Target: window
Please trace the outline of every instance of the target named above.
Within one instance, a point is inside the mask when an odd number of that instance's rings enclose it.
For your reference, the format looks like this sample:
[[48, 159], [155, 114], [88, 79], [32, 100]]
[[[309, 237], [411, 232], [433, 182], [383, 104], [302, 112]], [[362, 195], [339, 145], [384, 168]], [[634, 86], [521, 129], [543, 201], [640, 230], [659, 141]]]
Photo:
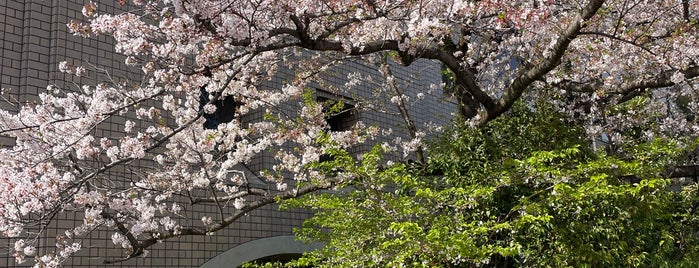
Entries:
[[[216, 129], [219, 124], [231, 122], [235, 117], [235, 112], [238, 104], [234, 96], [226, 96], [221, 99], [221, 97], [216, 101], [214, 103], [216, 110], [213, 114], [204, 113], [203, 117], [205, 117], [204, 128], [209, 129]], [[209, 94], [205, 88], [207, 86], [202, 86], [200, 89], [200, 109], [203, 109], [204, 105], [210, 102]]]
[[[355, 108], [351, 103], [353, 101], [343, 98], [342, 96], [328, 92], [318, 90], [316, 93], [316, 101], [322, 105], [329, 131], [334, 132], [349, 130], [356, 124], [357, 120]], [[334, 157], [328, 154], [322, 154], [319, 159], [319, 162], [326, 162], [334, 160]]]
[[330, 131], [341, 131], [348, 130], [356, 123], [355, 108], [351, 103], [352, 101], [339, 95], [324, 91], [318, 90], [316, 100], [318, 103], [322, 104], [325, 117], [327, 123]]

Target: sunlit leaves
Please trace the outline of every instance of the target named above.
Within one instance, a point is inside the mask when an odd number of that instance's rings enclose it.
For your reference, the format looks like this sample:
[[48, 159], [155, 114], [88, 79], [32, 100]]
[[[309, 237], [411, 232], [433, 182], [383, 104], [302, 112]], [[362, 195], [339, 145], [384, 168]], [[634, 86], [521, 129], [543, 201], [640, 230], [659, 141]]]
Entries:
[[[531, 107], [522, 106], [483, 129], [456, 128], [447, 133], [433, 148], [428, 169], [408, 169], [403, 164], [381, 165], [379, 146], [364, 156], [365, 161], [348, 168], [361, 170], [366, 175], [336, 193], [310, 196], [288, 203], [315, 209], [318, 213], [297, 232], [306, 241], [320, 240], [327, 243], [324, 249], [309, 254], [301, 261], [322, 267], [389, 266], [427, 267], [470, 266], [505, 267], [562, 267], [567, 266], [618, 267], [680, 266], [696, 262], [699, 243], [696, 233], [698, 197], [691, 195], [697, 191], [695, 185], [679, 191], [667, 190], [671, 181], [662, 177], [664, 169], [679, 154], [678, 143], [670, 139], [659, 139], [627, 145], [623, 154], [609, 154], [604, 151], [592, 152], [588, 142], [579, 138], [581, 129], [574, 126], [561, 129], [557, 114], [543, 106]], [[555, 143], [541, 143], [545, 138], [554, 138]], [[514, 139], [493, 139], [511, 135]], [[541, 122], [538, 118], [555, 119]]]

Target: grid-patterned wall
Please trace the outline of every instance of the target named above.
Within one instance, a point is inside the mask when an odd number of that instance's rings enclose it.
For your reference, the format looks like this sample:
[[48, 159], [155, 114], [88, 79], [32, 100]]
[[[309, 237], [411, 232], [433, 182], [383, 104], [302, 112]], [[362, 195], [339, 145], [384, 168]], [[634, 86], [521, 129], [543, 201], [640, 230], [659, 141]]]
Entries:
[[[6, 89], [4, 96], [8, 100], [21, 103], [35, 99], [39, 92], [54, 84], [68, 90], [76, 84], [94, 84], [105, 79], [104, 74], [92, 73], [85, 78], [76, 78], [58, 71], [58, 64], [63, 60], [74, 66], [90, 64], [106, 69], [114, 78], [137, 78], [138, 70], [132, 72], [124, 65], [124, 57], [114, 53], [113, 45], [106, 36], [86, 39], [69, 34], [66, 25], [73, 18], [80, 19], [83, 1], [44, 0], [22, 1], [0, 0], [0, 87]], [[197, 267], [214, 256], [239, 244], [265, 237], [291, 234], [293, 226], [299, 226], [302, 220], [307, 217], [308, 212], [279, 212], [275, 206], [269, 206], [248, 215], [215, 236], [207, 237], [184, 237], [156, 245], [150, 250], [147, 258], [139, 258], [106, 267]], [[94, 267], [102, 265], [105, 256], [114, 257], [123, 256], [122, 250], [113, 245], [108, 232], [92, 232], [88, 246], [81, 251], [64, 266], [69, 267]], [[53, 230], [48, 232], [45, 239], [40, 242], [40, 248], [51, 250], [54, 236], [65, 229], [60, 226], [75, 226], [80, 219], [79, 215], [67, 213], [58, 216], [52, 225]], [[119, 118], [97, 127], [95, 135], [116, 138], [122, 136], [124, 118]], [[0, 238], [0, 267], [19, 266], [9, 254], [10, 242]], [[98, 5], [101, 10], [118, 11], [121, 7], [117, 1], [103, 1]], [[198, 213], [210, 211], [213, 207], [200, 206], [190, 208], [189, 212], [196, 219]], [[111, 175], [118, 178], [132, 175], [124, 171], [114, 171]], [[1, 145], [11, 145], [13, 140], [0, 137]], [[0, 101], [3, 109], [14, 109], [7, 101]], [[32, 265], [30, 260], [22, 265]]]
[[[63, 60], [74, 66], [90, 64], [103, 68], [116, 77], [137, 79], [139, 70], [132, 72], [124, 65], [124, 57], [114, 53], [113, 45], [106, 36], [86, 39], [69, 34], [66, 25], [73, 18], [81, 19], [82, 0], [30, 0], [26, 1], [0, 0], [0, 88], [8, 89], [2, 97], [12, 101], [25, 102], [33, 99], [49, 85], [55, 84], [62, 88], [71, 88], [78, 84], [93, 84], [105, 79], [104, 75], [93, 73], [84, 78], [76, 78], [59, 72], [57, 65]], [[198, 267], [209, 259], [235, 246], [260, 238], [291, 234], [293, 227], [299, 226], [310, 213], [303, 211], [278, 211], [275, 206], [267, 206], [250, 214], [214, 236], [200, 237], [183, 237], [152, 246], [147, 257], [107, 266], [112, 267]], [[414, 105], [416, 91], [426, 91], [431, 84], [440, 83], [439, 66], [428, 62], [416, 62], [409, 68], [393, 68], [394, 73], [399, 79], [405, 94], [412, 97], [408, 107]], [[123, 256], [122, 250], [113, 245], [110, 238], [111, 233], [98, 231], [91, 234], [85, 248], [67, 263], [65, 267], [92, 267], [101, 266], [105, 256], [114, 257]], [[442, 96], [428, 95], [418, 109], [411, 109], [411, 116], [420, 124], [431, 121], [446, 122], [454, 108], [454, 104], [444, 103]], [[393, 128], [396, 134], [406, 137], [405, 128], [396, 108], [387, 105], [381, 109], [351, 115], [367, 124]], [[379, 73], [360, 62], [353, 62], [330, 69], [325, 79], [328, 84], [339, 86], [346, 83], [347, 74], [357, 72], [379, 77]], [[58, 216], [40, 247], [51, 249], [53, 242], [52, 237], [64, 230], [61, 226], [73, 225], [80, 219], [79, 215], [67, 213]], [[113, 121], [99, 126], [95, 131], [97, 136], [118, 137], [122, 136], [124, 118], [118, 118]], [[369, 82], [365, 82], [359, 85], [351, 98], [375, 99], [374, 92], [381, 85]], [[0, 239], [0, 267], [18, 266], [8, 252], [11, 245], [7, 239]], [[251, 174], [268, 167], [273, 159], [272, 155], [264, 153], [248, 165]], [[101, 11], [115, 11], [122, 8], [117, 1], [101, 1], [98, 5]], [[214, 206], [192, 206], [189, 211], [195, 220], [201, 218], [200, 213], [214, 210]], [[292, 77], [293, 73], [286, 73], [270, 82], [269, 87], [278, 88]], [[118, 178], [132, 176], [128, 172], [116, 170], [111, 175]], [[12, 140], [0, 137], [0, 145], [12, 145]], [[0, 108], [13, 109], [6, 101], [0, 100]], [[360, 151], [367, 150], [367, 146], [354, 149]], [[30, 260], [24, 265], [32, 265]], [[260, 116], [252, 113], [251, 117]]]

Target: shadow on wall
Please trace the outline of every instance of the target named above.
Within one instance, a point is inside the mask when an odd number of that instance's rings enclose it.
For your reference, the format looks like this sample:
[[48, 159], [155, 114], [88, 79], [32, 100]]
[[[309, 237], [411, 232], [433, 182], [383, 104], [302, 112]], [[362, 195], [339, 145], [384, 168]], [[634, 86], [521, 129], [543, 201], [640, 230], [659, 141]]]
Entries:
[[201, 268], [221, 268], [238, 267], [247, 262], [254, 261], [260, 261], [264, 262], [271, 261], [288, 261], [300, 257], [302, 253], [314, 250], [323, 246], [319, 243], [305, 244], [299, 241], [295, 240], [294, 236], [275, 236], [251, 241], [237, 246], [212, 258], [201, 266]]

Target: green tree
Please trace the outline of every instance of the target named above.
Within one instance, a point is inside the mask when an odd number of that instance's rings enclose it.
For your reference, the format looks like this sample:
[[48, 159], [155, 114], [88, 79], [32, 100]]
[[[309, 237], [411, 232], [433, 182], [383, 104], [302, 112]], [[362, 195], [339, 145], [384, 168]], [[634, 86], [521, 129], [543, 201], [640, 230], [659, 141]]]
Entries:
[[385, 162], [383, 148], [378, 146], [356, 161], [340, 150], [335, 161], [321, 164], [343, 168], [355, 177], [332, 192], [314, 194], [283, 202], [286, 207], [306, 207], [318, 212], [296, 232], [305, 241], [324, 241], [325, 248], [307, 254], [294, 264], [324, 267], [473, 267], [477, 266], [496, 267], [665, 267], [690, 266], [699, 261], [698, 218], [696, 211], [699, 201], [695, 184], [673, 192], [665, 170], [693, 143], [669, 138], [640, 139], [635, 131], [626, 135], [627, 142], [614, 150], [595, 150], [577, 123], [567, 121], [548, 104], [526, 105], [519, 103], [512, 111], [478, 129], [457, 123], [432, 143], [427, 163], [423, 166]]

